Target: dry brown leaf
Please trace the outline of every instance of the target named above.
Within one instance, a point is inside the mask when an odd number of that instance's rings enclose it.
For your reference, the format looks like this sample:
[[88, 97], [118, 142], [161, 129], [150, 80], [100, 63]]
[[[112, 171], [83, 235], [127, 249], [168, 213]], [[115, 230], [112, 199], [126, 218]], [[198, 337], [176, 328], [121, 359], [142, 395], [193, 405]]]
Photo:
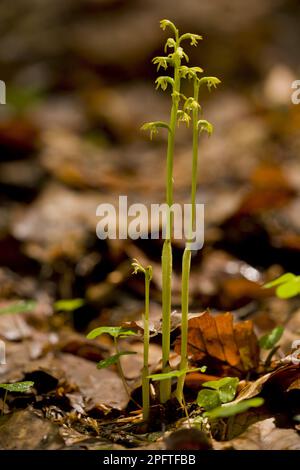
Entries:
[[[253, 329], [253, 323], [249, 320], [234, 324], [232, 313], [227, 313], [213, 316], [207, 311], [200, 315], [189, 320], [188, 347], [188, 352], [193, 362], [201, 362], [210, 366], [214, 371], [225, 372], [229, 372], [234, 375], [242, 375], [243, 373], [257, 368], [259, 360], [259, 348], [257, 339]], [[180, 355], [180, 347], [181, 339], [177, 338], [175, 344], [175, 351]]]
[[300, 436], [294, 429], [285, 429], [277, 428], [274, 421], [274, 418], [269, 418], [256, 423], [251, 426], [240, 436], [230, 441], [230, 448], [237, 450], [300, 450]]

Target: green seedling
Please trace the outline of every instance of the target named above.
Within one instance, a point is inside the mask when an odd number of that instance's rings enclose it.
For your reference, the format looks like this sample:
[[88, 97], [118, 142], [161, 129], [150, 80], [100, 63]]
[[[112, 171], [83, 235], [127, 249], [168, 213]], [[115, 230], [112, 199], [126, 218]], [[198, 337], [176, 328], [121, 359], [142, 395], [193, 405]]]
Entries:
[[289, 273], [285, 273], [285, 274], [274, 280], [268, 283], [263, 286], [265, 288], [272, 288], [276, 287], [276, 294], [279, 298], [283, 299], [287, 299], [296, 296], [300, 294], [300, 276], [296, 276], [295, 274]]
[[30, 381], [26, 381], [22, 382], [18, 382], [10, 384], [6, 383], [2, 384], [0, 384], [0, 388], [5, 390], [4, 398], [3, 398], [2, 417], [4, 414], [4, 410], [7, 398], [8, 391], [9, 392], [13, 392], [24, 393], [28, 391], [34, 384], [34, 382]]
[[[171, 240], [173, 229], [173, 215], [171, 209], [173, 202], [173, 167], [176, 125], [180, 120], [187, 124], [191, 121], [190, 113], [193, 117], [193, 162], [192, 201], [195, 201], [198, 148], [198, 132], [204, 130], [211, 134], [212, 128], [211, 124], [206, 121], [198, 119], [200, 107], [198, 100], [199, 87], [205, 83], [209, 89], [216, 86], [220, 81], [214, 77], [199, 78], [198, 74], [204, 71], [199, 67], [188, 67], [181, 62], [189, 63], [189, 58], [183, 49], [182, 44], [187, 39], [193, 47], [202, 39], [201, 35], [188, 33], [181, 35], [175, 25], [170, 20], [162, 20], [160, 24], [162, 29], [170, 29], [173, 35], [167, 39], [164, 50], [167, 55], [155, 57], [152, 62], [157, 65], [157, 70], [173, 68], [172, 76], [163, 75], [156, 79], [156, 88], [160, 88], [164, 91], [169, 87], [171, 91], [172, 102], [169, 122], [157, 121], [144, 124], [141, 129], [150, 131], [150, 137], [157, 133], [160, 128], [166, 129], [168, 133], [166, 185], [166, 202], [169, 210], [166, 227], [166, 236], [162, 251], [162, 371], [166, 374], [170, 371], [169, 360], [170, 346], [172, 275], [172, 249]], [[187, 337], [187, 313], [190, 260], [191, 255], [190, 251], [185, 253], [183, 261], [183, 277], [182, 302], [184, 306], [183, 323], [182, 356], [181, 370], [187, 370], [187, 355], [186, 351]], [[160, 389], [160, 399], [163, 404], [171, 397], [171, 379], [161, 380]], [[194, 96], [189, 98], [180, 92], [182, 79], [194, 79]], [[178, 389], [178, 399], [182, 402], [182, 392], [184, 381], [184, 373]], [[195, 219], [195, 204], [193, 212]], [[180, 103], [184, 103], [181, 110]]]
[[278, 342], [281, 338], [284, 331], [284, 327], [282, 326], [277, 326], [270, 332], [260, 338], [259, 343], [261, 349], [270, 350], [270, 351], [265, 360], [265, 365], [267, 368], [270, 364], [273, 356], [277, 351], [279, 349], [279, 345], [277, 345]]
[[0, 315], [3, 314], [14, 314], [30, 312], [34, 310], [36, 308], [37, 302], [33, 300], [30, 300], [26, 301], [19, 301], [9, 305], [0, 308]]
[[143, 319], [144, 335], [144, 351], [143, 358], [142, 381], [142, 388], [143, 410], [143, 417], [146, 422], [149, 418], [150, 408], [150, 395], [149, 372], [149, 348], [150, 340], [149, 317], [150, 287], [152, 276], [152, 266], [148, 265], [145, 269], [135, 258], [132, 264], [134, 270], [133, 273], [136, 274], [140, 272], [144, 275], [145, 281], [145, 302]]
[[267, 350], [272, 350], [276, 345], [281, 338], [284, 331], [284, 327], [280, 326], [277, 326], [270, 332], [260, 338], [259, 341], [260, 348]]
[[98, 337], [103, 334], [108, 334], [113, 338], [115, 349], [115, 355], [101, 361], [97, 364], [97, 368], [102, 369], [110, 366], [116, 364], [118, 371], [120, 377], [127, 395], [132, 400], [124, 374], [122, 368], [120, 361], [121, 356], [134, 353], [130, 351], [120, 351], [118, 344], [118, 339], [136, 335], [136, 332], [128, 328], [118, 327], [110, 327], [104, 326], [93, 329], [87, 336], [88, 339], [94, 339]]
[[199, 393], [197, 399], [197, 404], [206, 410], [210, 410], [220, 406], [222, 404], [230, 402], [234, 399], [239, 381], [239, 379], [234, 377], [228, 377], [215, 381], [210, 381], [203, 383], [203, 388]]
[[54, 309], [59, 312], [72, 312], [77, 309], [83, 306], [85, 303], [84, 299], [76, 298], [74, 299], [63, 299], [59, 300], [54, 303]]

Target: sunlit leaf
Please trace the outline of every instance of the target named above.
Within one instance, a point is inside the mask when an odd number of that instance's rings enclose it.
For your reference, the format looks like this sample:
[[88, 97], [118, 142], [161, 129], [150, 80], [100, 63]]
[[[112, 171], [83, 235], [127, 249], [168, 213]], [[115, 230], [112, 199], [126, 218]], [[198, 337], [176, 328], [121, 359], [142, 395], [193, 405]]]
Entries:
[[293, 280], [288, 282], [281, 285], [277, 287], [276, 291], [276, 295], [280, 298], [282, 299], [286, 299], [297, 296], [300, 292], [300, 277], [298, 276]]
[[229, 402], [233, 400], [236, 394], [237, 387], [239, 383], [239, 379], [235, 377], [228, 377], [215, 381], [209, 381], [202, 384], [203, 387], [211, 388], [218, 391], [219, 396], [221, 403], [225, 403]]
[[87, 336], [88, 339], [94, 339], [99, 336], [103, 334], [108, 334], [113, 337], [116, 338], [130, 336], [136, 335], [136, 332], [130, 329], [125, 328], [121, 327], [112, 327], [102, 326], [104, 327], [99, 327], [92, 330]]
[[29, 390], [34, 384], [34, 382], [30, 381], [25, 381], [23, 382], [18, 382], [10, 384], [0, 384], [0, 388], [4, 389], [10, 392], [16, 392], [23, 393]]
[[181, 370], [174, 370], [167, 373], [154, 374], [149, 376], [148, 377], [148, 378], [153, 380], [154, 381], [158, 381], [180, 377], [188, 373], [199, 371], [203, 373], [206, 371], [206, 366], [202, 366], [204, 367], [191, 369]]
[[291, 273], [286, 273], [272, 281], [269, 282], [264, 285], [263, 288], [272, 288], [277, 286], [281, 284], [288, 283], [286, 282], [294, 281], [297, 276]]
[[211, 419], [225, 418], [236, 415], [242, 413], [246, 411], [250, 408], [254, 408], [262, 406], [264, 402], [263, 398], [257, 397], [258, 398], [253, 398], [246, 400], [241, 401], [237, 403], [230, 403], [224, 404], [215, 408], [204, 413], [204, 417], [207, 417]]
[[62, 299], [55, 302], [54, 305], [55, 310], [60, 311], [70, 312], [75, 310], [79, 308], [84, 305], [85, 302], [84, 299], [76, 298], [74, 299]]
[[197, 400], [196, 400], [198, 405], [206, 410], [210, 410], [215, 408], [219, 406], [221, 402], [218, 391], [214, 390], [204, 389], [198, 393]]
[[270, 332], [260, 338], [259, 343], [260, 347], [263, 349], [270, 350], [268, 349], [273, 349], [274, 347], [280, 339], [284, 331], [284, 327], [282, 326], [277, 326]]
[[132, 351], [122, 351], [117, 354], [116, 354], [98, 362], [97, 364], [97, 368], [100, 369], [106, 368], [117, 363], [120, 357], [126, 355], [136, 354], [136, 352]]

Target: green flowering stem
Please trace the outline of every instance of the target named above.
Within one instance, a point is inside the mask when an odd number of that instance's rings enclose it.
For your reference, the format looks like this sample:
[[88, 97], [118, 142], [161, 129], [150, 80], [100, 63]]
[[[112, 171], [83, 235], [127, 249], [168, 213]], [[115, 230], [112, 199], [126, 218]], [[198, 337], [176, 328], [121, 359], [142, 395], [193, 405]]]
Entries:
[[150, 342], [149, 323], [149, 296], [150, 284], [152, 276], [152, 270], [151, 266], [148, 266], [145, 271], [145, 301], [144, 324], [144, 363], [142, 373], [142, 389], [143, 411], [143, 415], [144, 421], [148, 421], [149, 417], [150, 407], [150, 385], [148, 375], [149, 377], [149, 346]]
[[136, 274], [141, 271], [144, 275], [145, 281], [145, 299], [143, 320], [144, 338], [143, 362], [142, 377], [142, 390], [143, 412], [143, 417], [144, 421], [148, 421], [150, 412], [150, 393], [149, 370], [149, 351], [150, 339], [149, 318], [149, 314], [150, 310], [149, 306], [150, 300], [150, 285], [152, 277], [152, 266], [148, 265], [145, 269], [135, 258], [132, 264], [134, 269], [133, 274]]
[[[162, 372], [166, 373], [170, 370], [169, 365], [170, 344], [171, 322], [171, 307], [172, 277], [172, 252], [171, 237], [173, 226], [173, 215], [169, 209], [168, 213], [166, 231], [166, 238], [164, 242], [162, 253]], [[180, 83], [181, 79], [180, 72], [181, 59], [179, 54], [175, 54], [179, 45], [178, 35], [176, 35], [176, 42], [174, 56], [174, 81], [172, 97], [172, 105], [170, 119], [168, 136], [167, 157], [166, 195], [166, 202], [169, 208], [171, 208], [173, 201], [173, 165], [175, 138], [175, 133], [177, 121], [177, 115], [180, 97]], [[171, 380], [169, 379], [160, 382], [160, 401], [163, 403], [170, 399], [171, 391]]]
[[[198, 165], [198, 151], [199, 131], [198, 127], [199, 111], [199, 106], [194, 106], [192, 112], [193, 136], [192, 169], [191, 200], [191, 217], [189, 238], [183, 254], [182, 263], [182, 275], [181, 298], [182, 317], [181, 326], [181, 357], [180, 370], [186, 370], [188, 367], [188, 353], [187, 349], [188, 343], [188, 323], [189, 301], [189, 285], [191, 261], [191, 251], [190, 246], [192, 236], [192, 232], [195, 226], [196, 204], [197, 179]], [[182, 404], [184, 399], [183, 395], [183, 391], [185, 379], [185, 374], [178, 378], [176, 393], [177, 400]], [[198, 104], [199, 90], [199, 79], [195, 76], [194, 83], [194, 99]]]

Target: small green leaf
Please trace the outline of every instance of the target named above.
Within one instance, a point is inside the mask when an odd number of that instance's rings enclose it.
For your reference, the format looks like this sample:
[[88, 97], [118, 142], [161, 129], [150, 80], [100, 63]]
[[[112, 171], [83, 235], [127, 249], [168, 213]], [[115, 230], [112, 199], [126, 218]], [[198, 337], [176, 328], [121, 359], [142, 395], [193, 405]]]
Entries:
[[263, 287], [264, 288], [272, 288], [277, 286], [281, 284], [284, 284], [291, 281], [294, 281], [297, 276], [291, 273], [286, 273], [284, 274], [278, 278], [265, 284]]
[[276, 294], [279, 298], [284, 299], [286, 299], [297, 296], [300, 292], [300, 277], [298, 276], [293, 280], [288, 282], [280, 285], [276, 290]]
[[136, 332], [130, 329], [128, 329], [121, 327], [109, 327], [103, 326], [92, 330], [87, 336], [88, 339], [94, 339], [99, 336], [103, 334], [108, 334], [113, 337], [116, 338], [130, 336], [136, 335]]
[[203, 373], [206, 371], [206, 366], [204, 366], [200, 368], [181, 370], [174, 370], [167, 373], [154, 374], [147, 377], [148, 378], [153, 380], [154, 381], [158, 381], [180, 377], [188, 373], [199, 371]]
[[0, 384], [0, 388], [4, 389], [10, 392], [16, 392], [23, 393], [28, 391], [34, 384], [34, 382], [30, 381], [25, 381], [23, 382], [18, 382], [10, 384]]
[[84, 305], [85, 302], [84, 299], [76, 298], [74, 299], [65, 299], [59, 300], [54, 303], [54, 307], [56, 311], [72, 312], [73, 311], [79, 308]]
[[253, 407], [259, 407], [263, 405], [264, 401], [262, 398], [258, 397], [257, 398], [253, 398], [246, 400], [241, 401], [237, 403], [232, 403], [224, 404], [215, 408], [204, 413], [204, 417], [207, 417], [211, 419], [225, 418], [239, 414], [244, 412]]
[[116, 354], [98, 362], [97, 364], [97, 368], [100, 369], [106, 368], [117, 363], [120, 357], [124, 355], [136, 354], [136, 352], [132, 351], [122, 351], [117, 354]]
[[284, 327], [282, 326], [276, 326], [272, 331], [265, 335], [260, 338], [259, 342], [260, 348], [268, 350], [273, 349], [273, 348], [280, 339], [284, 331]]
[[21, 313], [30, 312], [36, 308], [37, 302], [33, 300], [27, 300], [29, 301], [24, 301], [16, 302], [7, 306], [1, 307], [0, 310], [0, 315], [3, 314], [16, 314]]
[[239, 379], [235, 377], [226, 377], [218, 380], [205, 382], [201, 385], [204, 387], [211, 388], [217, 390], [223, 387], [225, 387], [229, 385], [237, 387], [238, 383], [239, 383]]
[[197, 399], [197, 401], [196, 399], [198, 405], [206, 410], [210, 410], [215, 408], [218, 407], [221, 403], [221, 401], [219, 396], [219, 392], [215, 390], [203, 389], [198, 393]]
[[205, 387], [211, 388], [218, 391], [220, 400], [222, 403], [226, 403], [232, 401], [234, 398], [236, 394], [237, 387], [239, 383], [239, 379], [235, 377], [227, 377], [216, 381], [209, 381], [202, 384], [204, 388]]

